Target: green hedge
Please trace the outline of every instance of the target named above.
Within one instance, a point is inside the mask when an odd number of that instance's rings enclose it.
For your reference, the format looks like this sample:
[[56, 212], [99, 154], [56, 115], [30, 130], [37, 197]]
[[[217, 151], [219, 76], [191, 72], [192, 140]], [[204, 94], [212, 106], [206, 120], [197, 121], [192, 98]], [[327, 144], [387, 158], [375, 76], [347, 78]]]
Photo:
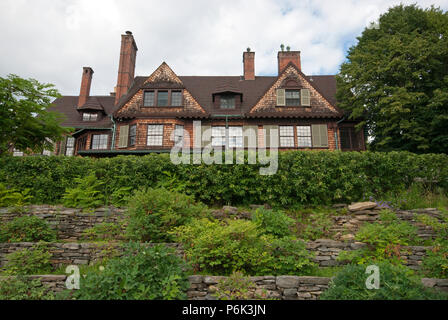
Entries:
[[122, 156], [100, 159], [56, 156], [48, 157], [7, 157], [0, 159], [0, 183], [21, 190], [30, 188], [35, 203], [59, 203], [66, 189], [74, 187], [74, 178], [86, 176], [93, 171], [104, 184], [104, 193], [107, 199], [115, 191], [127, 186], [133, 188], [162, 186], [178, 191], [193, 195], [199, 200], [206, 203], [229, 203], [233, 204], [266, 203], [273, 205], [328, 204], [336, 202], [358, 201], [373, 196], [381, 195], [391, 191], [401, 191], [408, 187], [417, 177], [448, 190], [448, 156], [443, 154], [430, 154], [418, 155], [406, 152], [377, 153], [373, 152], [355, 152], [289, 151], [279, 153], [279, 168], [275, 175], [265, 176], [259, 175], [259, 168], [266, 165], [233, 164], [229, 165], [173, 165], [168, 154], [151, 154], [143, 157], [131, 156]]

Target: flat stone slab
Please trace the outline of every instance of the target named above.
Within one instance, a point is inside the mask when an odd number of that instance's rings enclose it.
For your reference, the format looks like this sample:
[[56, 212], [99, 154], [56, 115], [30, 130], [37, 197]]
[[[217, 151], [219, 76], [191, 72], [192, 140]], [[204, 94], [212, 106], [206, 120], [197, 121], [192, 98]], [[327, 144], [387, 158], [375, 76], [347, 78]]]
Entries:
[[288, 289], [289, 288], [297, 288], [299, 284], [299, 277], [297, 276], [278, 276], [276, 280], [276, 283], [277, 287]]
[[378, 206], [377, 205], [375, 202], [370, 202], [360, 202], [352, 204], [348, 206], [348, 210], [352, 212], [356, 212], [356, 211], [372, 209]]

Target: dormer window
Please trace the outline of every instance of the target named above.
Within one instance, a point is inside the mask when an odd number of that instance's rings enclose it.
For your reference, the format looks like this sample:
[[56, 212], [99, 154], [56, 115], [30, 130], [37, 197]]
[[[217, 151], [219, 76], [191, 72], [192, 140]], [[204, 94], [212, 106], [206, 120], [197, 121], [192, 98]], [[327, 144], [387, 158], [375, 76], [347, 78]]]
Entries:
[[222, 95], [220, 98], [220, 108], [223, 109], [235, 109], [235, 96], [233, 95]]
[[84, 112], [83, 115], [83, 121], [97, 121], [98, 117], [98, 114], [96, 113], [88, 113]]
[[183, 99], [182, 90], [149, 90], [144, 92], [143, 103], [143, 107], [182, 107], [183, 103]]

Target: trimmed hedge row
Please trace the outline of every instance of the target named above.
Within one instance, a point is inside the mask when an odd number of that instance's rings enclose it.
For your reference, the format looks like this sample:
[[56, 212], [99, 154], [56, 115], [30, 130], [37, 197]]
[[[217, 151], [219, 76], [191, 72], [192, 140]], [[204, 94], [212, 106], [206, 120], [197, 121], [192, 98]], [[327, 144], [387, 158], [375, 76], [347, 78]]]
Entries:
[[375, 152], [361, 152], [289, 151], [279, 153], [279, 166], [276, 175], [264, 176], [259, 174], [259, 168], [267, 165], [233, 164], [213, 165], [201, 164], [173, 165], [168, 154], [150, 154], [142, 157], [134, 156], [122, 156], [101, 159], [57, 156], [45, 157], [5, 157], [0, 159], [0, 182], [9, 187], [23, 190], [30, 187], [35, 203], [59, 203], [67, 187], [74, 187], [74, 178], [83, 177], [92, 172], [104, 183], [104, 192], [106, 196], [123, 187], [139, 188], [160, 186], [193, 195], [197, 199], [209, 204], [218, 203], [242, 204], [257, 203], [266, 203], [284, 206], [310, 204], [328, 204], [338, 202], [358, 201], [371, 196], [378, 196], [391, 191], [401, 191], [410, 186], [417, 177], [432, 185], [448, 190], [448, 156], [443, 154], [430, 154], [418, 155], [406, 152], [379, 153]]

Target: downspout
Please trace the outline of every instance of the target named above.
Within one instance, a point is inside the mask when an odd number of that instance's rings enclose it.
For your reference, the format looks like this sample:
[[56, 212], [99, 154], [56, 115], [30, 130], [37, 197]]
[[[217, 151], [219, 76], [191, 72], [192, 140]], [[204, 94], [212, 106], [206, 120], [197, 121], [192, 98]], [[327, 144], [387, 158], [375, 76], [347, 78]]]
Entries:
[[338, 125], [345, 120], [347, 116], [345, 114], [342, 119], [336, 122], [336, 129], [334, 133], [335, 138], [336, 150], [339, 150], [338, 132]]
[[110, 150], [114, 150], [115, 145], [115, 141], [116, 127], [116, 123], [113, 118], [113, 116], [111, 113], [110, 117], [113, 124], [113, 128], [112, 139], [111, 146]]

